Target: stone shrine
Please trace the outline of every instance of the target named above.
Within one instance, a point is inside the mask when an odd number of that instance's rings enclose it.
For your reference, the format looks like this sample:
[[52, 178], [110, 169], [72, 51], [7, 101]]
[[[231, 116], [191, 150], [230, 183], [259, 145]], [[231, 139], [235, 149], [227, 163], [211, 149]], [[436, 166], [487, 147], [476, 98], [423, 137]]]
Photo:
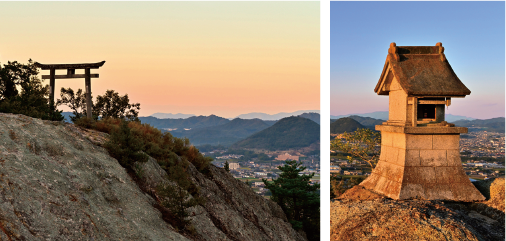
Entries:
[[381, 76], [375, 88], [377, 95], [389, 95], [389, 119], [381, 125], [376, 125], [376, 130], [381, 131], [381, 149], [380, 160], [370, 176], [360, 184], [365, 188], [387, 196], [393, 199], [412, 199], [468, 201], [486, 200], [485, 198], [472, 184], [463, 169], [460, 157], [459, 141], [461, 133], [467, 133], [468, 129], [464, 127], [458, 127], [445, 121], [445, 107], [450, 106], [452, 98], [462, 98], [471, 93], [469, 89], [459, 80], [445, 57], [443, 45], [439, 43], [434, 46], [397, 46], [391, 43]]

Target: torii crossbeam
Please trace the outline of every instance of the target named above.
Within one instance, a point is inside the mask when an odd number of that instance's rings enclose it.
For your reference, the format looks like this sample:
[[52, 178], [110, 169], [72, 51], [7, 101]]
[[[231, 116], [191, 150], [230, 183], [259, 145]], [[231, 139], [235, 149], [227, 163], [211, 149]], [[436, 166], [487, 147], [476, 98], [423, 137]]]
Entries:
[[[35, 61], [35, 66], [44, 70], [50, 70], [50, 75], [42, 75], [42, 79], [50, 79], [50, 100], [54, 105], [55, 79], [81, 78], [85, 78], [85, 83], [87, 114], [87, 118], [92, 118], [92, 111], [91, 88], [91, 78], [98, 78], [100, 74], [91, 74], [89, 69], [97, 69], [103, 66], [106, 61], [101, 61], [103, 62], [93, 63], [69, 64], [42, 64]], [[55, 69], [67, 69], [67, 75], [55, 75]], [[75, 74], [75, 69], [84, 69], [86, 74]]]

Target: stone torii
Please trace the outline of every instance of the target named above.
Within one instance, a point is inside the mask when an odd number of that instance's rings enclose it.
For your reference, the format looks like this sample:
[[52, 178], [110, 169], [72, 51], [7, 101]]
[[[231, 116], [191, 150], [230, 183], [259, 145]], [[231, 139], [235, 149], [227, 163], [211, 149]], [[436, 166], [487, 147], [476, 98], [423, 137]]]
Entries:
[[[50, 79], [50, 100], [53, 105], [54, 103], [55, 79], [81, 78], [85, 78], [85, 85], [87, 113], [87, 118], [92, 118], [92, 111], [91, 88], [91, 78], [98, 78], [100, 74], [91, 74], [89, 69], [97, 69], [103, 66], [105, 61], [94, 63], [67, 64], [42, 64], [35, 61], [35, 66], [44, 70], [50, 70], [50, 75], [42, 75], [42, 79]], [[55, 75], [55, 69], [67, 69], [67, 75]], [[86, 74], [75, 74], [75, 69], [84, 69]]]

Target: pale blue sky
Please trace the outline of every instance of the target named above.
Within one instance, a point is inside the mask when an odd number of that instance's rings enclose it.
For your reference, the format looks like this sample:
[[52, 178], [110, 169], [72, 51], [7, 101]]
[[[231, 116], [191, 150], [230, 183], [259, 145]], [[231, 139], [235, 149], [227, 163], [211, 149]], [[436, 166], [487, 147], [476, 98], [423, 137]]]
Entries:
[[448, 61], [459, 78], [471, 91], [471, 95], [463, 99], [454, 99], [446, 113], [483, 119], [504, 116], [505, 100], [505, 2], [331, 2], [331, 45], [331, 64], [330, 68], [331, 88], [330, 99], [331, 115], [338, 115], [388, 110], [388, 97], [375, 95], [374, 89], [384, 65], [390, 42], [396, 42], [398, 46], [432, 46], [442, 41]]

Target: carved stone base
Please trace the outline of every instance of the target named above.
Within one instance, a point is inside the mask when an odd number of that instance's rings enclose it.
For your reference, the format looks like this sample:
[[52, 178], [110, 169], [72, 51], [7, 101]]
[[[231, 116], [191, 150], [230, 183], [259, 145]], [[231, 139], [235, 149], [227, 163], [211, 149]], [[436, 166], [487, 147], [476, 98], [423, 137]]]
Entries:
[[381, 131], [382, 138], [380, 159], [372, 174], [360, 184], [365, 188], [387, 196], [393, 199], [409, 199], [416, 198], [430, 200], [477, 201], [486, 199], [473, 185], [465, 173], [462, 166], [459, 149], [459, 133], [467, 132], [467, 128], [457, 127], [443, 127], [432, 133], [427, 133], [427, 127], [415, 127], [405, 128], [393, 128], [384, 125], [380, 125], [375, 128]]

